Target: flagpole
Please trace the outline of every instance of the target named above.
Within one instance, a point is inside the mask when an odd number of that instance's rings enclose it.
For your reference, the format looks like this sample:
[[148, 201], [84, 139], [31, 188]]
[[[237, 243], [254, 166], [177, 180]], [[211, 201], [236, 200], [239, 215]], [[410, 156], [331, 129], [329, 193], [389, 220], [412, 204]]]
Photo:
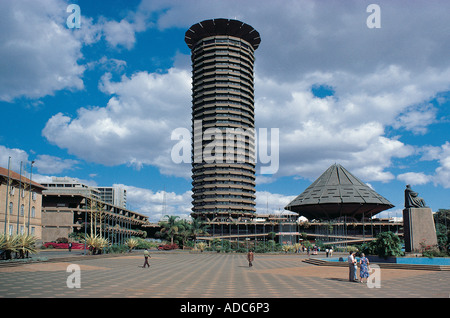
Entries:
[[23, 162], [21, 160], [20, 165], [20, 169], [19, 186], [18, 203], [18, 211], [17, 224], [17, 228], [16, 233], [19, 234], [19, 227], [20, 207], [21, 188], [22, 186], [21, 180], [22, 174], [22, 164]]
[[8, 175], [6, 189], [6, 193], [5, 212], [5, 220], [4, 233], [6, 236], [7, 232], [7, 223], [9, 226], [8, 208], [9, 194], [10, 188], [9, 190], [10, 176], [10, 161], [11, 157], [9, 155], [8, 162]]
[[28, 222], [27, 233], [29, 236], [30, 232], [30, 221], [31, 205], [32, 195], [31, 190], [32, 184], [32, 171], [33, 165], [35, 161], [33, 161], [31, 162], [30, 173], [29, 190], [29, 205], [28, 218]]

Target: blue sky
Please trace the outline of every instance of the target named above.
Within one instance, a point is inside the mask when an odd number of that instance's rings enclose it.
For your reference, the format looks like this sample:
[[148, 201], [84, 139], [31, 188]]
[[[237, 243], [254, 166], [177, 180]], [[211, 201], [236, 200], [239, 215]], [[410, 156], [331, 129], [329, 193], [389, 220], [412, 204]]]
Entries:
[[[257, 209], [259, 213], [278, 212], [332, 164], [339, 163], [396, 205], [381, 216], [401, 216], [404, 188], [409, 182], [433, 210], [450, 207], [450, 49], [448, 15], [450, 4], [445, 1], [293, 1], [144, 0], [124, 1], [5, 0], [0, 2], [0, 105], [2, 116], [0, 135], [0, 166], [6, 167], [10, 155], [13, 169], [18, 171], [21, 160], [28, 166], [34, 160], [33, 179], [42, 182], [50, 180], [52, 176], [66, 176], [79, 179], [88, 184], [101, 186], [120, 185], [128, 190], [128, 208], [148, 215], [151, 221], [158, 221], [165, 213], [186, 217], [190, 214], [191, 201], [190, 164], [175, 164], [169, 154], [176, 141], [170, 139], [175, 128], [190, 128], [191, 84], [190, 52], [184, 41], [184, 33], [193, 24], [209, 18], [236, 18], [253, 26], [261, 34], [262, 42], [255, 55], [255, 113], [257, 129], [279, 129], [279, 168], [275, 174], [257, 174]], [[68, 4], [78, 4], [81, 10], [80, 29], [67, 27]], [[380, 28], [369, 28], [367, 6], [373, 2], [380, 7]]]

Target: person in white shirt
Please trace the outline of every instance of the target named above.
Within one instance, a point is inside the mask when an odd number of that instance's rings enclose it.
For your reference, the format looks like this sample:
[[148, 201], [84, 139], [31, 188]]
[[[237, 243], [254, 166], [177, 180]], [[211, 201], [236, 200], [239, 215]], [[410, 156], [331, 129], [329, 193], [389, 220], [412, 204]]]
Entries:
[[356, 265], [355, 252], [350, 252], [349, 257], [348, 255], [349, 273], [349, 281], [353, 281], [351, 282], [357, 281], [356, 273], [357, 271]]

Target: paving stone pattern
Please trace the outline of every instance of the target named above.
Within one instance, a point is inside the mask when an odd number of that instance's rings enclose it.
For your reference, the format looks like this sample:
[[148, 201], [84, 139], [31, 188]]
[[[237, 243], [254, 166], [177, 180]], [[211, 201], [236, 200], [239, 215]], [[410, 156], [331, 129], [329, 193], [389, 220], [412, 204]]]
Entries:
[[[388, 269], [381, 269], [381, 288], [370, 288], [365, 284], [348, 282], [348, 268], [337, 267], [317, 266], [300, 262], [306, 255], [278, 255], [256, 254], [253, 268], [249, 268], [244, 254], [238, 254], [153, 252], [150, 260], [151, 268], [142, 268], [144, 259], [141, 253], [109, 258], [74, 257], [70, 260], [39, 263], [9, 267], [0, 266], [0, 298], [40, 298], [44, 297], [59, 298], [129, 298], [259, 298], [297, 298], [301, 297], [316, 298], [350, 297], [367, 298], [375, 297], [388, 298], [450, 298], [450, 271], [435, 271]], [[69, 264], [79, 264], [81, 271], [81, 288], [67, 288], [66, 281], [70, 274], [66, 270]]]

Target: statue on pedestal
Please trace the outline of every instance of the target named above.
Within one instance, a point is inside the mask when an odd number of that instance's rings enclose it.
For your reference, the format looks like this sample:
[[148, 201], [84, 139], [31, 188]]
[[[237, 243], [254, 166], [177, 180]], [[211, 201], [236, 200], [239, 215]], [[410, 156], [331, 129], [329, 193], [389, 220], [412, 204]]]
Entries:
[[410, 184], [406, 185], [405, 194], [405, 208], [419, 208], [426, 207], [426, 204], [423, 198], [419, 197], [418, 198], [418, 193], [413, 191], [409, 185]]

